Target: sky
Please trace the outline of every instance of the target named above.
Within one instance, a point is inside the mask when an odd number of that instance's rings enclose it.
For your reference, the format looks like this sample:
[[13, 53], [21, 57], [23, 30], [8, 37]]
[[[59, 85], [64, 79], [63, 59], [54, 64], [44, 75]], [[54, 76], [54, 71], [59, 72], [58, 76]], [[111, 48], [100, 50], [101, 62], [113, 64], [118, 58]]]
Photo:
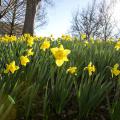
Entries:
[[73, 12], [78, 8], [80, 8], [85, 7], [88, 1], [91, 1], [89, 0], [54, 0], [55, 2], [54, 1], [54, 6], [52, 7], [50, 7], [47, 9], [48, 13], [48, 19], [47, 23], [48, 21], [47, 25], [44, 26], [44, 27], [37, 29], [36, 28], [35, 34], [41, 36], [39, 35], [46, 36], [50, 36], [52, 34], [56, 37], [61, 36], [61, 34], [67, 33], [69, 29], [71, 24], [72, 16]]
[[[54, 1], [54, 6], [52, 7], [48, 7], [47, 12], [48, 10], [48, 21], [47, 25], [46, 25], [43, 27], [35, 30], [35, 34], [39, 36], [50, 36], [52, 34], [55, 36], [53, 37], [58, 37], [68, 32], [70, 28], [72, 19], [72, 15], [75, 11], [76, 10], [79, 8], [80, 9], [84, 8], [93, 0], [54, 0], [55, 2]], [[120, 2], [118, 1], [120, 0], [116, 0], [119, 4], [116, 4], [113, 17], [115, 18], [117, 17], [118, 22], [120, 19], [120, 9], [119, 5], [120, 7]]]

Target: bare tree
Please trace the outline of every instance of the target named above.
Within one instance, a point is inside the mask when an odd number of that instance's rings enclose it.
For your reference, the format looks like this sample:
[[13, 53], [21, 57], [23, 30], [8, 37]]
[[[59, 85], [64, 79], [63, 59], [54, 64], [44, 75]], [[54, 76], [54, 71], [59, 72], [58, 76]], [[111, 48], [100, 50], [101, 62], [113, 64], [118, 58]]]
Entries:
[[15, 0], [5, 0], [1, 3], [0, 10], [0, 19], [8, 13], [10, 9], [12, 9], [15, 3]]
[[14, 35], [12, 34], [18, 35], [22, 34], [23, 25], [24, 21], [25, 9], [25, 4], [23, 0], [14, 0], [14, 4], [10, 10], [9, 8], [9, 11], [2, 17], [1, 21], [1, 25], [0, 25], [2, 29], [1, 32], [6, 33], [10, 35]]
[[92, 5], [88, 5], [87, 9], [83, 9], [81, 13], [79, 10], [78, 10], [73, 17], [72, 26], [71, 25], [72, 31], [79, 33], [77, 34], [84, 33], [85, 33], [87, 37], [88, 41], [89, 40], [91, 35], [94, 36], [98, 34], [98, 30], [99, 30], [101, 26], [100, 27], [101, 17], [100, 18], [98, 14], [96, 14], [97, 11], [96, 0], [94, 0]]
[[108, 11], [109, 5], [105, 4], [105, 1], [101, 1], [98, 5], [96, 0], [94, 0], [92, 4], [93, 5], [88, 5], [87, 9], [83, 9], [81, 13], [79, 10], [78, 10], [73, 17], [72, 26], [71, 25], [72, 32], [74, 32], [78, 34], [83, 33], [85, 33], [87, 37], [87, 40], [90, 40], [90, 36], [97, 37], [99, 37], [105, 40], [107, 40], [111, 35], [113, 27], [112, 25], [111, 18], [112, 17], [111, 14], [110, 15]]
[[101, 33], [99, 37], [105, 41], [110, 37], [112, 36], [112, 31], [113, 33], [114, 25], [113, 27], [114, 24], [112, 20], [112, 13], [110, 11], [111, 7], [109, 6], [111, 6], [113, 1], [108, 4], [107, 5], [106, 0], [103, 0], [100, 4], [98, 8], [99, 9], [99, 13], [102, 19], [101, 22]]

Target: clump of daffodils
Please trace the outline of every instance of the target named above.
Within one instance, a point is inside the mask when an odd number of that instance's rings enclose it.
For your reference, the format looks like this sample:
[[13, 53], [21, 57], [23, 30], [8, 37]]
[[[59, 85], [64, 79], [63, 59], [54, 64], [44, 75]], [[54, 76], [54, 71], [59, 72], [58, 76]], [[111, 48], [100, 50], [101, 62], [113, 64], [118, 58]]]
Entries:
[[44, 50], [44, 51], [50, 47], [50, 41], [46, 40], [45, 40], [40, 47], [40, 49]]
[[18, 68], [20, 67], [15, 65], [15, 61], [13, 61], [9, 64], [6, 64], [6, 71], [5, 69], [4, 73], [8, 73], [9, 72], [13, 73], [17, 70], [20, 69]]
[[115, 46], [115, 49], [118, 50], [120, 49], [120, 41], [118, 41]]
[[63, 41], [64, 40], [68, 41], [72, 40], [71, 36], [69, 35], [64, 35], [64, 33], [61, 37]]
[[20, 59], [21, 65], [26, 66], [28, 62], [29, 63], [30, 62], [29, 58], [26, 56], [21, 56]]
[[6, 36], [2, 37], [1, 41], [2, 39], [2, 42], [12, 42], [16, 41], [17, 37], [16, 39], [16, 36], [12, 35], [11, 36], [5, 35]]
[[77, 75], [77, 67], [69, 67], [66, 72], [72, 74], [73, 75]]
[[84, 70], [88, 70], [89, 76], [93, 75], [91, 74], [94, 73], [96, 69], [95, 70], [95, 66], [91, 63], [93, 62], [90, 62], [87, 67], [84, 68]]
[[59, 67], [63, 65], [62, 64], [66, 61], [68, 61], [67, 55], [68, 56], [69, 55], [71, 51], [68, 49], [64, 49], [63, 45], [60, 45], [60, 47], [51, 48], [51, 51], [53, 55], [54, 56], [56, 61], [56, 65]]
[[120, 74], [120, 70], [117, 68], [119, 68], [119, 64], [115, 64], [111, 70], [112, 76], [113, 78], [113, 75], [118, 76]]

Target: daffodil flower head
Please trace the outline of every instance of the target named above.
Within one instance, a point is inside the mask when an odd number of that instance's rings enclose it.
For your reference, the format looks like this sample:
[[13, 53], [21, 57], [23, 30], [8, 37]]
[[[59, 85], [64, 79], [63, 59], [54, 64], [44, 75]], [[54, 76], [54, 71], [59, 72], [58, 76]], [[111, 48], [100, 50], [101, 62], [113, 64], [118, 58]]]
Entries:
[[44, 51], [50, 47], [50, 41], [46, 40], [45, 40], [40, 47], [40, 49], [44, 50]]
[[31, 47], [34, 43], [33, 39], [34, 41], [33, 37], [29, 37], [26, 41], [27, 41], [27, 45]]
[[68, 53], [69, 55], [71, 51], [68, 49], [64, 49], [63, 45], [60, 45], [60, 47], [51, 48], [51, 51], [53, 55], [54, 56], [56, 61], [56, 65], [59, 67], [63, 65], [62, 64], [66, 61], [68, 61], [68, 57], [67, 59]]
[[93, 45], [94, 43], [94, 38], [92, 37], [90, 37], [90, 41]]
[[21, 56], [20, 59], [21, 65], [25, 66], [28, 65], [26, 64], [30, 62], [30, 61], [27, 56]]
[[34, 37], [29, 34], [24, 34], [24, 39], [25, 39], [28, 46], [32, 47], [32, 46], [34, 43]]
[[91, 74], [94, 73], [96, 69], [94, 65], [93, 66], [92, 62], [90, 62], [87, 67], [84, 68], [84, 70], [88, 70], [89, 76], [93, 75]]
[[34, 52], [31, 51], [34, 49], [31, 48], [27, 50], [27, 56], [33, 56]]
[[120, 48], [120, 41], [118, 41], [115, 46], [115, 49], [118, 51]]
[[87, 38], [86, 34], [82, 33], [84, 34], [81, 34], [81, 39], [83, 40], [87, 39]]
[[72, 40], [71, 36], [70, 35], [66, 35], [65, 40], [68, 41]]
[[77, 75], [77, 67], [69, 67], [66, 72], [72, 74]]
[[84, 41], [84, 45], [86, 46], [90, 43], [88, 41]]
[[17, 70], [20, 69], [18, 68], [20, 67], [15, 65], [15, 61], [10, 62], [12, 63], [6, 65], [6, 71], [5, 69], [4, 73], [8, 73], [9, 72], [13, 73]]
[[113, 78], [113, 75], [118, 76], [120, 74], [120, 70], [118, 69], [119, 65], [120, 64], [115, 64], [111, 70], [112, 76]]

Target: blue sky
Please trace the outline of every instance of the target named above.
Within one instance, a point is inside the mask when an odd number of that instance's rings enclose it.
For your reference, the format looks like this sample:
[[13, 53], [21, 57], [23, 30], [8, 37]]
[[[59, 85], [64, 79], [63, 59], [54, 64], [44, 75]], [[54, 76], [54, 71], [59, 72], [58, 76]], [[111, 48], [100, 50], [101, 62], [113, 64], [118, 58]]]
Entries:
[[[88, 3], [89, 3], [93, 0], [53, 0], [55, 5], [53, 7], [49, 7], [47, 8], [48, 14], [48, 21], [47, 25], [44, 26], [44, 27], [37, 29], [36, 28], [35, 34], [39, 36], [50, 36], [52, 34], [55, 36], [53, 37], [58, 37], [62, 35], [63, 34], [67, 33], [70, 29], [72, 18], [73, 11], [74, 13], [78, 8], [81, 9], [87, 7]], [[115, 3], [115, 5], [113, 9], [111, 5], [111, 9], [113, 12], [113, 20], [115, 20], [117, 24], [116, 26], [119, 26], [119, 30], [120, 28], [120, 17], [119, 13], [120, 9], [120, 0], [115, 0], [113, 1], [117, 1]], [[105, 0], [107, 1], [107, 3], [114, 0]], [[99, 1], [101, 0], [97, 0]]]
[[61, 36], [61, 34], [67, 33], [70, 27], [72, 18], [72, 13], [78, 8], [84, 8], [87, 4], [87, 3], [91, 1], [92, 0], [54, 0], [55, 2], [54, 1], [55, 5], [52, 7], [50, 7], [47, 9], [48, 13], [48, 21], [47, 25], [41, 28], [37, 29], [36, 28], [35, 34], [36, 32], [36, 35], [40, 36], [40, 35], [44, 36], [48, 36], [52, 34], [56, 37]]

